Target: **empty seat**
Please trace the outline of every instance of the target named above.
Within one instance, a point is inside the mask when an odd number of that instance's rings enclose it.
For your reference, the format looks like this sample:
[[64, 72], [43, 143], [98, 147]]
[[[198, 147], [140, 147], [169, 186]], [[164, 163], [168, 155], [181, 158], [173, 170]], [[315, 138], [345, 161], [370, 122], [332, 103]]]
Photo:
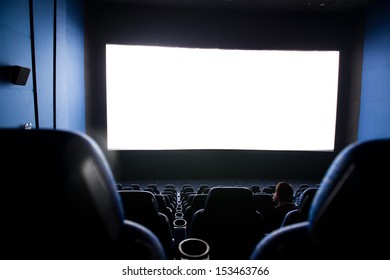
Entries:
[[260, 186], [258, 185], [253, 185], [249, 188], [251, 189], [253, 193], [257, 193], [261, 192]]
[[184, 198], [182, 198], [182, 204], [183, 212], [191, 205], [193, 198], [196, 194], [197, 193], [187, 192]]
[[300, 185], [295, 192], [294, 196], [294, 200], [298, 205], [300, 197], [303, 192], [310, 187], [308, 186], [310, 185], [304, 184], [300, 184]]
[[122, 190], [118, 192], [122, 201], [124, 209], [125, 217], [130, 220], [134, 221], [143, 225], [155, 233], [163, 245], [168, 258], [173, 258], [173, 236], [169, 220], [167, 216], [159, 212], [157, 201], [153, 193], [146, 191], [139, 191], [135, 190], [131, 191]]
[[168, 208], [169, 207], [173, 213], [175, 209], [177, 204], [176, 199], [176, 197], [171, 192], [167, 191], [163, 191], [162, 194], [166, 203]]
[[149, 188], [153, 189], [153, 193], [158, 194], [160, 194], [160, 192], [157, 185], [155, 184], [150, 184], [146, 187]]
[[189, 235], [192, 220], [194, 213], [195, 213], [199, 210], [204, 208], [205, 202], [207, 198], [208, 195], [202, 194], [199, 194], [195, 195], [190, 206], [186, 209], [184, 213], [184, 217], [187, 222], [187, 232]]
[[274, 193], [274, 189], [270, 187], [264, 187], [262, 191], [264, 193], [269, 194], [273, 194]]
[[306, 188], [301, 194], [299, 200], [299, 205], [298, 203], [297, 209], [291, 211], [287, 213], [283, 221], [281, 227], [286, 226], [291, 224], [300, 222], [307, 221], [309, 213], [309, 211], [312, 201], [317, 190], [317, 188]]
[[197, 190], [197, 194], [202, 194], [203, 193], [205, 189], [209, 188], [209, 186], [207, 185], [200, 185], [199, 189]]
[[130, 187], [132, 190], [141, 190], [140, 186], [138, 185], [140, 184], [131, 184]]
[[23, 130], [1, 129], [0, 133], [2, 186], [0, 198], [0, 218], [1, 222], [0, 239], [0, 259], [164, 259], [165, 254], [160, 242], [152, 232], [139, 224], [124, 219], [123, 208], [116, 189], [114, 178], [104, 155], [96, 143], [89, 137], [80, 133], [55, 130]]
[[169, 184], [165, 186], [164, 190], [172, 190], [176, 195], [177, 192], [176, 187], [174, 185], [170, 184]]
[[144, 190], [145, 191], [151, 192], [151, 193], [155, 194], [159, 194], [159, 191], [157, 191], [153, 188], [149, 187], [145, 187]]
[[255, 194], [254, 195], [255, 208], [262, 216], [264, 220], [264, 223], [266, 234], [276, 228], [274, 227], [276, 216], [276, 211], [274, 207], [275, 205], [272, 198], [272, 196], [273, 195], [260, 192]]
[[180, 192], [181, 197], [184, 198], [187, 192], [196, 193], [194, 189], [191, 185], [186, 185], [184, 186], [183, 186]]
[[203, 194], [207, 194], [205, 195], [209, 194], [209, 193], [212, 188], [206, 188], [205, 190], [204, 188]]
[[169, 220], [169, 223], [171, 227], [172, 227], [174, 219], [174, 215], [172, 209], [169, 207], [167, 205], [163, 195], [161, 194], [155, 194], [155, 196], [158, 206], [159, 212], [165, 214]]
[[[390, 211], [386, 202], [380, 200], [389, 198], [390, 192], [388, 185], [388, 166], [387, 162], [390, 157], [390, 139], [377, 139], [351, 144], [338, 154], [329, 168], [321, 182], [321, 186], [316, 193], [310, 208], [308, 221], [287, 226], [275, 231], [263, 239], [256, 247], [251, 257], [253, 259], [363, 259], [390, 259], [390, 229], [387, 224]], [[366, 186], [375, 186], [377, 196], [371, 199], [367, 197]]]
[[224, 187], [213, 187], [209, 193], [203, 209], [196, 212], [193, 217], [189, 237], [199, 238], [205, 240], [210, 246], [210, 259], [248, 259], [255, 245], [265, 235], [263, 221], [261, 216], [255, 209], [252, 191], [246, 188]]

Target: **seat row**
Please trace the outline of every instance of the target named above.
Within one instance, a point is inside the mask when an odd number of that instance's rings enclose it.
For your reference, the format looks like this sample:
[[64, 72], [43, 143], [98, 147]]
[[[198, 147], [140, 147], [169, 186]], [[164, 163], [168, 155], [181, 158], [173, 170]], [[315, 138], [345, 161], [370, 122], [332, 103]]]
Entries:
[[[98, 145], [86, 135], [74, 132], [54, 130], [22, 130], [0, 129], [0, 144], [2, 148], [2, 191], [0, 197], [0, 218], [2, 222], [0, 233], [0, 259], [170, 259], [170, 252], [165, 243], [149, 228], [125, 217], [125, 201], [119, 193], [107, 160]], [[386, 222], [389, 212], [386, 200], [390, 193], [387, 183], [388, 167], [386, 163], [390, 155], [390, 139], [378, 139], [352, 144], [339, 153], [329, 168], [316, 191], [303, 191], [299, 198], [298, 212], [308, 213], [307, 221], [289, 224], [287, 215], [284, 220], [285, 225], [268, 233], [264, 229], [264, 222], [260, 213], [256, 211], [253, 192], [247, 188], [219, 187], [210, 189], [203, 209], [196, 211], [193, 216], [188, 237], [198, 237], [210, 243], [210, 258], [217, 259], [389, 259], [390, 245], [390, 231]], [[184, 197], [191, 196], [173, 189], [170, 193], [175, 199], [171, 202], [176, 211], [183, 209]], [[373, 199], [367, 196], [366, 186], [373, 186], [379, 194]], [[146, 191], [153, 202], [154, 194]], [[304, 205], [307, 198], [311, 203]]]
[[[175, 240], [175, 218], [185, 219], [186, 231], [185, 236], [200, 238], [211, 243], [211, 258], [248, 258], [252, 247], [269, 232], [282, 226], [307, 220], [308, 210], [315, 188], [308, 189], [302, 193], [302, 198], [298, 208], [287, 215], [285, 219], [279, 219], [270, 194], [253, 194], [249, 189], [233, 187], [215, 187], [207, 194], [197, 194], [192, 187], [186, 186], [178, 193], [174, 187], [165, 188], [161, 193], [155, 193], [146, 188], [142, 190], [118, 190], [123, 203], [126, 218], [139, 223], [153, 231], [162, 242], [169, 258], [176, 258], [178, 240]], [[240, 247], [232, 250], [232, 239], [241, 239], [246, 241], [236, 244]], [[167, 205], [175, 205], [174, 207]]]

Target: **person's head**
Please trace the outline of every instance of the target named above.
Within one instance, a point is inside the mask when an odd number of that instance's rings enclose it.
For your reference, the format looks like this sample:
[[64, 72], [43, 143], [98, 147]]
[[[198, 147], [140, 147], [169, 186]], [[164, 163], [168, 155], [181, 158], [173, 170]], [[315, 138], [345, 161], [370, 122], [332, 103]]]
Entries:
[[294, 193], [293, 187], [288, 183], [286, 182], [279, 182], [276, 186], [274, 196], [273, 194], [273, 199], [278, 205], [292, 202]]

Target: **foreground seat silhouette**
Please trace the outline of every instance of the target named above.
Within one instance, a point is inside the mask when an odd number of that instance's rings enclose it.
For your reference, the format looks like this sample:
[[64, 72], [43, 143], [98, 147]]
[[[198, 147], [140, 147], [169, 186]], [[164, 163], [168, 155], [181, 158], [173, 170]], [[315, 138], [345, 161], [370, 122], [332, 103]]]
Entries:
[[248, 259], [254, 247], [257, 243], [265, 235], [263, 221], [261, 216], [255, 209], [252, 191], [246, 188], [222, 187], [215, 187], [210, 190], [204, 208], [196, 212], [193, 216], [190, 231], [190, 237], [198, 238], [202, 239], [208, 243], [210, 247], [210, 259]]
[[[386, 223], [390, 213], [387, 202], [390, 192], [388, 181], [388, 174], [389, 170], [387, 162], [390, 157], [390, 139], [380, 139], [351, 144], [339, 153], [329, 168], [321, 182], [321, 187], [317, 190], [310, 209], [308, 222], [304, 222], [284, 227], [272, 233], [263, 239], [253, 251], [251, 259], [390, 259], [390, 229]], [[376, 197], [367, 198], [366, 186], [373, 186], [376, 190]]]
[[0, 259], [164, 259], [165, 255], [162, 245], [152, 232], [139, 224], [124, 219], [123, 209], [116, 188], [113, 176], [103, 153], [94, 141], [87, 136], [72, 132], [48, 130], [21, 130], [1, 129], [0, 138], [2, 168], [1, 169], [2, 185], [0, 197], [0, 218], [1, 222], [0, 239]]

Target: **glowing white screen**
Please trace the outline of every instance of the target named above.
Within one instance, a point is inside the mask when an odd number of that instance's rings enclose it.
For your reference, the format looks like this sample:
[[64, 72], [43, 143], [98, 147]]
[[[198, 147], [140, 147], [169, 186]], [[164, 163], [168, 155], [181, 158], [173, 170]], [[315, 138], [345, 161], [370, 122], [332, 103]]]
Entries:
[[334, 150], [338, 83], [339, 51], [279, 51], [200, 49], [123, 45], [106, 45], [107, 105], [107, 144], [109, 150], [157, 150], [200, 149], [277, 150]]

